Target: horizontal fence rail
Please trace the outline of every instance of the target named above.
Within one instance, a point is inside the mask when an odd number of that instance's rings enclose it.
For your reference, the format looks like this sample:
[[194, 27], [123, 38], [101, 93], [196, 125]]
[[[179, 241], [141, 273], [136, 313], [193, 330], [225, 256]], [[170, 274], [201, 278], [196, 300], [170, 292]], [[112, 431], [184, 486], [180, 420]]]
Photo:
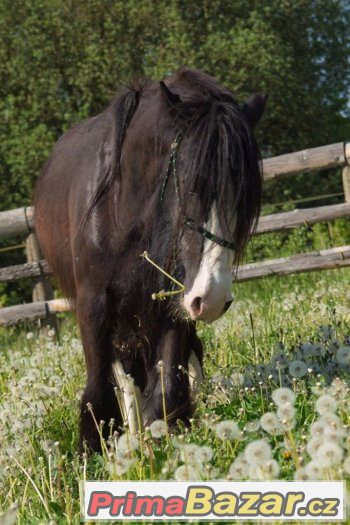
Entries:
[[265, 180], [273, 179], [282, 175], [292, 175], [306, 171], [310, 172], [344, 166], [350, 163], [350, 143], [341, 142], [331, 145], [324, 146], [316, 148], [308, 149], [263, 160], [263, 172]]
[[33, 207], [24, 207], [8, 211], [0, 212], [0, 238], [4, 238], [27, 233], [34, 229], [34, 225], [33, 214], [34, 210]]
[[333, 220], [350, 216], [350, 203], [343, 203], [339, 204], [303, 209], [297, 209], [287, 212], [277, 213], [260, 217], [255, 234], [261, 234], [268, 233], [296, 228], [304, 225], [308, 226], [319, 222]]
[[33, 278], [40, 277], [44, 275], [51, 275], [51, 272], [49, 268], [48, 264], [45, 260], [39, 261], [41, 262], [26, 263], [18, 265], [13, 265], [8, 267], [0, 268], [0, 282], [6, 282], [18, 280], [24, 278]]
[[[311, 225], [316, 223], [350, 216], [350, 203], [341, 203], [343, 204], [332, 205], [307, 209], [297, 209], [292, 211], [269, 215], [260, 217], [255, 234], [262, 234], [296, 228], [305, 225]], [[38, 262], [27, 263], [0, 268], [0, 282], [14, 281], [24, 278], [34, 278], [51, 275], [50, 269], [45, 259]]]
[[69, 312], [72, 308], [70, 302], [65, 299], [54, 299], [47, 301], [40, 301], [24, 304], [8, 307], [0, 309], [0, 326], [9, 326], [14, 325], [20, 322], [28, 322], [47, 318], [51, 315], [63, 312]]
[[[350, 203], [342, 203], [340, 204], [309, 208], [301, 208], [286, 212], [277, 213], [260, 217], [255, 234], [262, 234], [276, 231], [280, 231], [299, 227], [303, 225], [311, 225], [316, 223], [350, 216]], [[1, 236], [2, 214], [6, 214], [9, 212], [0, 212], [0, 238]], [[24, 208], [12, 211], [18, 212], [18, 214], [24, 210]], [[21, 232], [23, 233], [23, 224], [22, 222], [18, 228], [22, 228]], [[23, 275], [23, 277], [34, 277], [35, 275], [31, 275]], [[0, 281], [2, 280], [1, 275], [1, 268], [0, 271]], [[30, 267], [28, 264], [28, 270], [30, 273]], [[30, 230], [24, 230], [28, 232]]]
[[282, 258], [255, 263], [246, 264], [238, 269], [237, 274], [234, 278], [235, 282], [250, 280], [275, 275], [288, 275], [288, 274], [331, 269], [350, 266], [350, 246], [345, 246], [328, 249]]

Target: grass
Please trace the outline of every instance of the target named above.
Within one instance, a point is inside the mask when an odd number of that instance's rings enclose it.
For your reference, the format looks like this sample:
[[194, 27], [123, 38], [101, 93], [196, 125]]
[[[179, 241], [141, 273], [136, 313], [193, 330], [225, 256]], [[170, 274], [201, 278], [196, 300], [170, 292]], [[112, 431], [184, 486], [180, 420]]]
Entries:
[[[33, 328], [0, 330], [0, 439], [0, 512], [6, 512], [7, 523], [32, 524], [79, 524], [79, 479], [179, 479], [191, 475], [208, 479], [235, 478], [238, 467], [250, 468], [245, 477], [286, 479], [307, 478], [312, 449], [310, 436], [316, 433], [315, 420], [321, 419], [323, 431], [339, 433], [334, 437], [342, 458], [329, 463], [326, 457], [318, 477], [329, 479], [342, 479], [349, 476], [349, 450], [350, 396], [347, 383], [339, 382], [329, 386], [337, 375], [348, 381], [349, 365], [339, 363], [339, 348], [350, 347], [350, 269], [341, 270], [282, 278], [277, 277], [234, 285], [235, 306], [215, 324], [199, 328], [205, 347], [205, 364], [206, 380], [198, 395], [198, 407], [190, 430], [180, 427], [174, 435], [165, 435], [161, 425], [145, 432], [140, 442], [118, 443], [116, 450], [112, 436], [108, 455], [80, 459], [77, 453], [79, 400], [84, 384], [85, 373], [82, 349], [73, 320], [68, 318], [63, 322], [60, 345], [50, 337], [41, 337]], [[252, 443], [262, 438], [270, 445], [271, 455], [258, 471], [234, 461]], [[277, 405], [272, 400], [272, 392], [281, 385], [290, 388], [295, 394], [295, 416], [276, 420]], [[320, 398], [326, 391], [336, 403], [334, 421], [327, 426], [325, 422], [329, 409], [321, 406]], [[307, 364], [307, 370], [302, 378], [292, 377], [301, 373], [293, 363], [301, 360]], [[272, 412], [274, 416], [267, 416], [259, 422], [261, 415]], [[322, 458], [319, 454], [318, 463], [322, 465]], [[274, 420], [279, 429], [273, 428]]]

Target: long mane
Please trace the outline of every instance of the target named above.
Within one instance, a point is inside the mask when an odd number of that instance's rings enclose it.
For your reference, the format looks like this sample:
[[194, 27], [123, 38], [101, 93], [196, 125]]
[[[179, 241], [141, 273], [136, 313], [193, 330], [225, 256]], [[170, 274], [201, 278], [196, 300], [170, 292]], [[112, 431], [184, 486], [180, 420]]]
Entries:
[[[229, 224], [235, 219], [235, 226], [232, 240], [237, 246], [235, 262], [239, 262], [243, 254], [246, 243], [256, 225], [261, 205], [262, 183], [260, 156], [259, 149], [252, 131], [244, 114], [231, 92], [222, 86], [213, 78], [200, 71], [183, 68], [168, 81], [169, 88], [179, 96], [181, 101], [171, 111], [176, 114], [176, 123], [185, 129], [185, 136], [188, 137], [189, 147], [182, 168], [184, 175], [184, 195], [195, 189], [207, 213], [214, 199], [215, 199], [223, 234], [227, 239], [230, 234]], [[233, 190], [232, 200], [228, 199], [229, 192]]]

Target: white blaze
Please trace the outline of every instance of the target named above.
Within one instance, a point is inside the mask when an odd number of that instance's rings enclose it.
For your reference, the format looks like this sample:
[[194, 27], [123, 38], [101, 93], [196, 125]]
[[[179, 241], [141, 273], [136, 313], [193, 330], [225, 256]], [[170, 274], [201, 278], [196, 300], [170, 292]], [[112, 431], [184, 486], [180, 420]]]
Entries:
[[[221, 314], [227, 302], [232, 301], [233, 297], [231, 292], [232, 282], [232, 270], [234, 255], [233, 251], [219, 245], [208, 239], [205, 239], [203, 253], [198, 272], [194, 280], [191, 288], [184, 294], [184, 306], [193, 319], [191, 312], [191, 305], [196, 298], [200, 298], [203, 308], [202, 319], [210, 322], [218, 318]], [[208, 221], [205, 225], [205, 229], [222, 238], [216, 206], [215, 202], [210, 212]]]

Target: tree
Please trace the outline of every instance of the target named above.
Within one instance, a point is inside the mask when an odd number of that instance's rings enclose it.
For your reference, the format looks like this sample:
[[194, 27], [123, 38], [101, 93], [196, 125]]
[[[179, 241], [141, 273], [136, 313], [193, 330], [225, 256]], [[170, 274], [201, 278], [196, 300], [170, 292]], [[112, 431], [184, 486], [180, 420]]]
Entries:
[[99, 111], [107, 104], [119, 84], [137, 76], [160, 78], [183, 64], [203, 69], [215, 75], [235, 92], [240, 100], [253, 91], [266, 91], [270, 96], [268, 111], [258, 134], [265, 154], [278, 153], [344, 139], [350, 128], [343, 114], [347, 105], [349, 73], [348, 52], [349, 5], [339, 0], [195, 0], [120, 0], [112, 2], [105, 0], [2, 0], [0, 7], [0, 183], [2, 209], [29, 203], [33, 184], [55, 140], [73, 123]]

